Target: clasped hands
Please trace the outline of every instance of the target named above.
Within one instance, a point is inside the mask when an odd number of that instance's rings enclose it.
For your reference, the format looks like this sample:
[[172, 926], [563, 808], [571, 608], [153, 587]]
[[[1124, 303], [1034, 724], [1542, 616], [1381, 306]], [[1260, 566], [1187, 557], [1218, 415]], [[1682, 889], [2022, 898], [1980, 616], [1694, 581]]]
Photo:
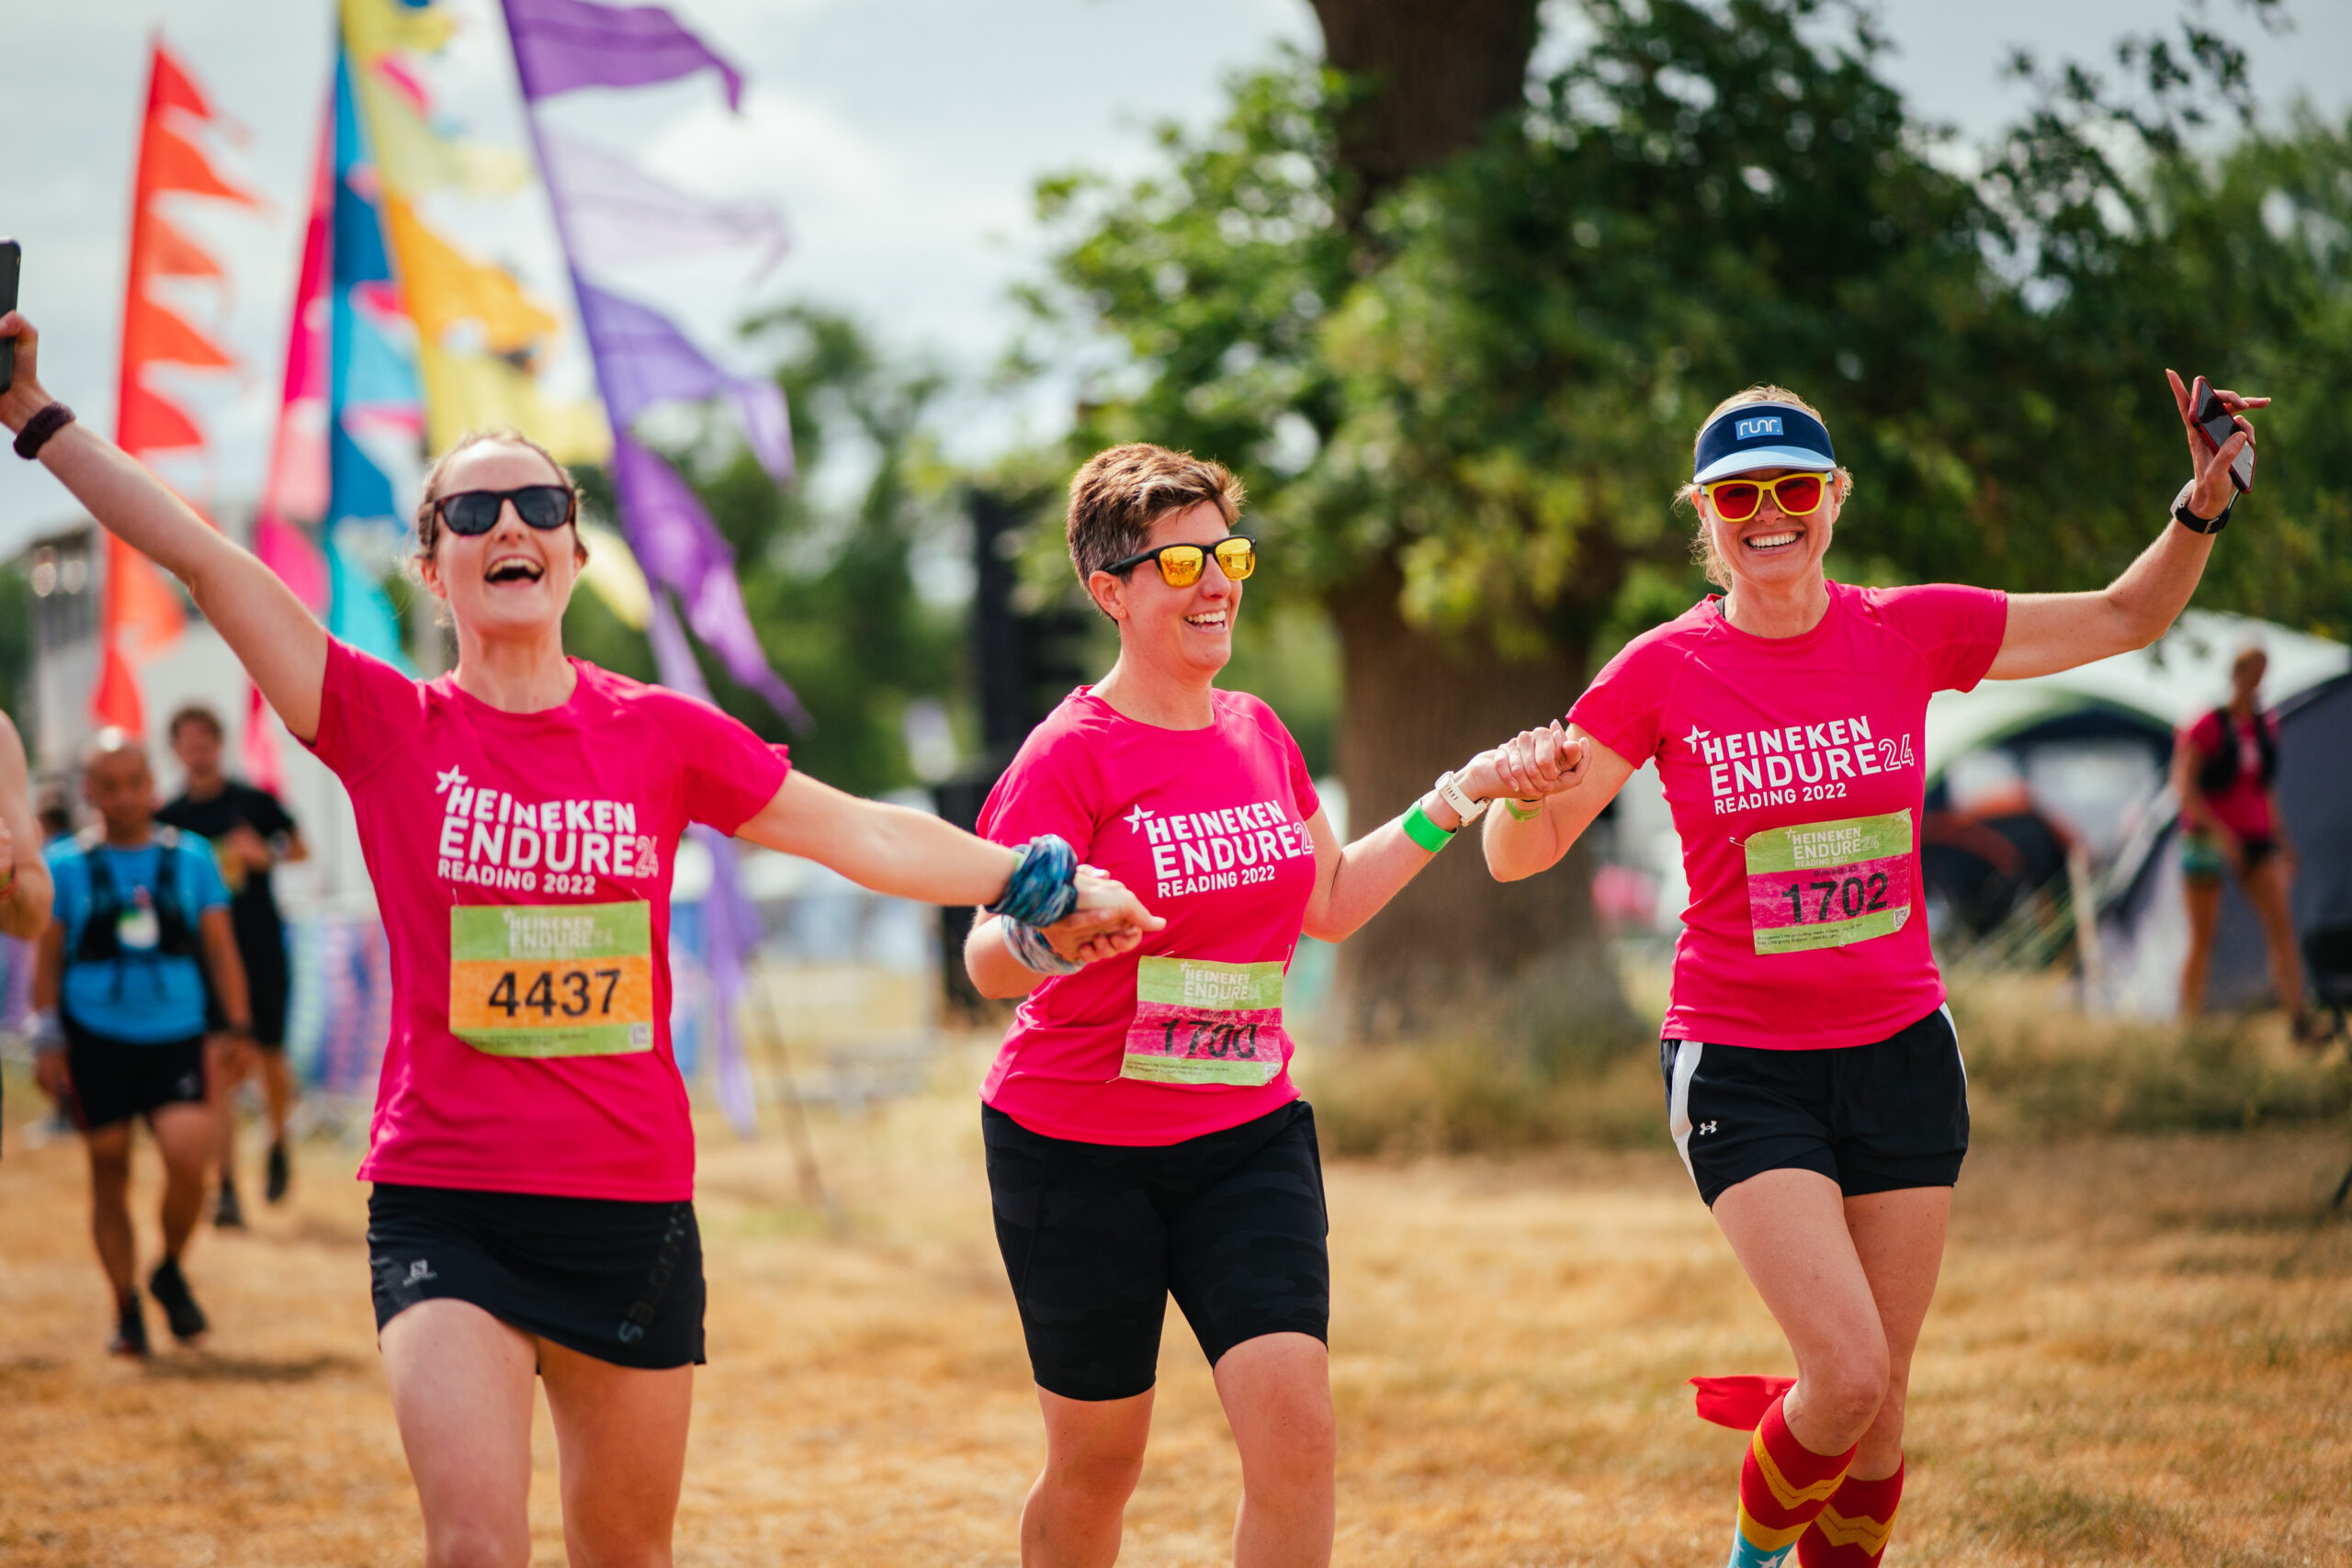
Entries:
[[1584, 781], [1589, 749], [1585, 739], [1570, 739], [1561, 721], [1555, 720], [1544, 728], [1525, 730], [1475, 760], [1460, 779], [1464, 788], [1476, 798], [1506, 797], [1522, 802], [1539, 801], [1575, 788]]
[[1080, 865], [1074, 881], [1079, 901], [1063, 919], [1040, 930], [1055, 951], [1066, 959], [1089, 964], [1134, 950], [1146, 935], [1164, 928], [1166, 920], [1150, 913], [1125, 886], [1091, 865]]

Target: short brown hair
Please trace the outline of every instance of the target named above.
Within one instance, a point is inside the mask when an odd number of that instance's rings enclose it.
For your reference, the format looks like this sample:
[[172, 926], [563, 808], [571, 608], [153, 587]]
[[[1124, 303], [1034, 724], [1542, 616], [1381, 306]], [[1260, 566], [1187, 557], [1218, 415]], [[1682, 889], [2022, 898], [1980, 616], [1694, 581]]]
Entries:
[[[1779, 403], [1794, 407], [1813, 416], [1826, 428], [1826, 421], [1816, 409], [1799, 395], [1775, 385], [1758, 383], [1725, 398], [1702, 420], [1694, 438], [1694, 463], [1698, 437], [1721, 415], [1732, 409], [1756, 403]], [[1701, 515], [1692, 541], [1691, 559], [1703, 567], [1707, 581], [1727, 591], [1733, 586], [1729, 569], [1715, 551], [1711, 532]], [[1841, 463], [1834, 469], [1838, 481], [1837, 498], [1841, 504], [1853, 494], [1854, 478]], [[1690, 506], [1695, 513], [1700, 487], [1695, 481], [1684, 484], [1676, 491], [1675, 503]]]
[[542, 445], [512, 427], [494, 430], [469, 431], [439, 456], [424, 476], [415, 515], [415, 545], [412, 566], [420, 566], [433, 556], [438, 535], [437, 502], [445, 470], [460, 454], [477, 446], [493, 444], [517, 446], [532, 451], [546, 461], [556, 477], [556, 482], [571, 495], [574, 522], [575, 547], [584, 557], [586, 549], [577, 532], [578, 486], [568, 469]]
[[1163, 515], [1204, 502], [1216, 503], [1229, 528], [1238, 518], [1246, 494], [1241, 479], [1219, 463], [1150, 444], [1135, 443], [1106, 449], [1088, 460], [1071, 479], [1066, 533], [1071, 560], [1080, 583], [1088, 582], [1092, 573], [1147, 548], [1151, 526]]
[[209, 729], [216, 740], [225, 739], [225, 728], [217, 712], [209, 705], [200, 703], [189, 703], [176, 709], [170, 716], [166, 730], [166, 737], [175, 741], [183, 725], [195, 724]]

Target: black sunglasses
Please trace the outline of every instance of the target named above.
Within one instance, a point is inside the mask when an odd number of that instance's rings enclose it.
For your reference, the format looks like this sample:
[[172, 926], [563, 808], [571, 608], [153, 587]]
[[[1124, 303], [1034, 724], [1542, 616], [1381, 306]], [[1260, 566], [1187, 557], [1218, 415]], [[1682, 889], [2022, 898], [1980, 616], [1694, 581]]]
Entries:
[[531, 528], [548, 532], [574, 520], [575, 492], [559, 485], [540, 484], [503, 491], [469, 491], [438, 497], [435, 504], [436, 516], [455, 535], [476, 537], [494, 529], [505, 502], [512, 501], [521, 520]]
[[1107, 566], [1103, 570], [1114, 575], [1124, 573], [1148, 560], [1154, 562], [1164, 582], [1174, 588], [1187, 588], [1197, 582], [1204, 571], [1207, 556], [1214, 554], [1224, 575], [1230, 581], [1242, 581], [1253, 574], [1256, 564], [1256, 546], [1253, 538], [1235, 533], [1210, 547], [1186, 543], [1170, 544], [1139, 553]]

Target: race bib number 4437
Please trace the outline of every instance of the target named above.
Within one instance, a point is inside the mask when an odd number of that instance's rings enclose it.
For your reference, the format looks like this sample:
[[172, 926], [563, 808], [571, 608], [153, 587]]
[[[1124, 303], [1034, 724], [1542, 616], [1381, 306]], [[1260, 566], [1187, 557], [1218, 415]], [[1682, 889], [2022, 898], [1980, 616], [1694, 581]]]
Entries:
[[1155, 955], [1139, 961], [1136, 1013], [1125, 1042], [1122, 1077], [1161, 1083], [1264, 1086], [1281, 1072], [1285, 1058], [1282, 1010], [1284, 965], [1272, 962], [1235, 964]]
[[1758, 831], [1744, 846], [1755, 953], [1768, 955], [1844, 945], [1892, 933], [1905, 926], [1911, 909], [1914, 829], [1911, 812], [1905, 811]]
[[451, 908], [450, 1028], [460, 1040], [489, 1055], [541, 1058], [650, 1052], [654, 1043], [650, 905], [639, 902], [546, 906], [460, 905]]

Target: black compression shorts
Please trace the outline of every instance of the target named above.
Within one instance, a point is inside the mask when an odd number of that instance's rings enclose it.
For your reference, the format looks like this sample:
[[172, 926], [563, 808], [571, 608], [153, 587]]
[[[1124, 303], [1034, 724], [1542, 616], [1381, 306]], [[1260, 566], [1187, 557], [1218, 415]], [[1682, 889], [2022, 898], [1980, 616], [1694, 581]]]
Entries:
[[376, 1183], [370, 1194], [368, 1238], [378, 1331], [406, 1308], [433, 1298], [463, 1300], [516, 1328], [616, 1366], [657, 1370], [703, 1363], [705, 1286], [698, 1229], [691, 1202], [649, 1202]]
[[1075, 1400], [1105, 1401], [1136, 1396], [1154, 1386], [1166, 1299], [1172, 1293], [1212, 1366], [1238, 1343], [1268, 1334], [1296, 1331], [1328, 1342], [1329, 1291], [1326, 1207], [1312, 1111], [1302, 1100], [1246, 1123], [1169, 1145], [1135, 1147], [1067, 1141], [1034, 1133], [994, 1107], [982, 1106], [982, 1124], [997, 1235], [1021, 1315], [1035, 1382], [1047, 1391]]
[[1965, 1075], [1949, 1008], [1939, 1008], [1882, 1043], [1836, 1049], [1762, 1049], [1665, 1039], [1660, 1047], [1671, 1132], [1704, 1201], [1711, 1206], [1727, 1188], [1770, 1169], [1812, 1169], [1838, 1182], [1844, 1196], [1956, 1183], [1971, 1133]]
[[86, 1131], [103, 1128], [176, 1104], [202, 1104], [207, 1097], [202, 1036], [157, 1043], [130, 1043], [84, 1028], [68, 1015], [62, 1019], [67, 1038], [67, 1065], [72, 1082], [72, 1112], [78, 1126]]

